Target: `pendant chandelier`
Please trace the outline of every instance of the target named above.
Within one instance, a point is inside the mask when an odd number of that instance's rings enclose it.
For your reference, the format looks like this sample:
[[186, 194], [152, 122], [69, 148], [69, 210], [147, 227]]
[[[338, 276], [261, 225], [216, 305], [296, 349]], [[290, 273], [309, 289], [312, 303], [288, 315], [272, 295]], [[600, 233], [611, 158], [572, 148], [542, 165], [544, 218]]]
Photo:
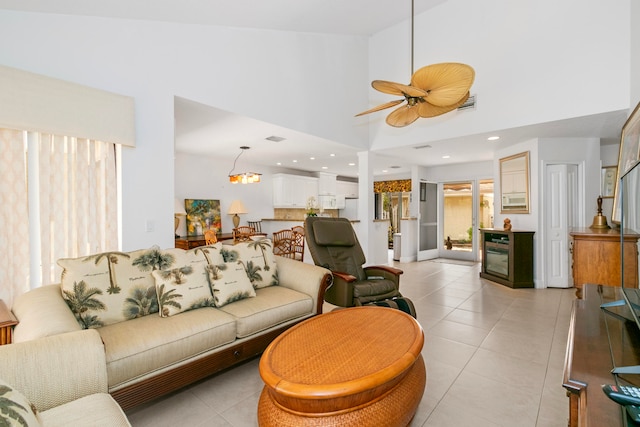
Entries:
[[236, 174], [232, 174], [236, 167], [236, 163], [239, 158], [245, 151], [251, 148], [247, 146], [240, 146], [241, 151], [235, 159], [232, 170], [229, 173], [229, 182], [233, 184], [237, 184], [239, 183], [244, 184], [259, 183], [260, 181], [261, 174], [253, 172], [247, 172]]
[[395, 127], [403, 127], [412, 123], [421, 117], [426, 118], [438, 116], [454, 110], [465, 103], [469, 97], [469, 91], [475, 76], [475, 71], [471, 66], [460, 63], [442, 63], [425, 66], [414, 72], [413, 56], [414, 16], [414, 0], [411, 0], [411, 67], [412, 77], [409, 85], [375, 79], [371, 84], [373, 88], [381, 92], [393, 95], [403, 96], [405, 98], [385, 103], [356, 115], [360, 116], [395, 106], [407, 102], [387, 115], [386, 124]]

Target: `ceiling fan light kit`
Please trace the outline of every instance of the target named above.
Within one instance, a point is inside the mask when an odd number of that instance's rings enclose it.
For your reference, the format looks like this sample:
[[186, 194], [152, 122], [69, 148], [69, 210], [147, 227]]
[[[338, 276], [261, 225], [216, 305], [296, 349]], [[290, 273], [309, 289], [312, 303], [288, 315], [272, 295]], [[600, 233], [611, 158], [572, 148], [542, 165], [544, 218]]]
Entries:
[[434, 64], [423, 67], [413, 73], [413, 0], [412, 0], [411, 33], [411, 65], [413, 74], [409, 85], [381, 80], [374, 80], [371, 84], [373, 88], [383, 93], [400, 96], [405, 98], [385, 103], [356, 115], [360, 116], [396, 106], [406, 101], [406, 105], [401, 105], [387, 116], [386, 123], [394, 127], [403, 127], [412, 123], [421, 117], [426, 118], [435, 117], [454, 110], [463, 105], [470, 96], [470, 89], [475, 79], [475, 71], [471, 66], [462, 63], [450, 62]]

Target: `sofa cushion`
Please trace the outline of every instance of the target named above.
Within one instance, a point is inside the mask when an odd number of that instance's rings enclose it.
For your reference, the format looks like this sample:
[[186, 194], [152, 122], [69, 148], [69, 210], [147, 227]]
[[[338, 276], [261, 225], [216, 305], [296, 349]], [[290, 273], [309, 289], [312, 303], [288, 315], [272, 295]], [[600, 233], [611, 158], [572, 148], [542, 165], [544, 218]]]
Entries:
[[260, 288], [278, 284], [277, 266], [275, 262], [275, 257], [273, 253], [273, 242], [269, 239], [259, 239], [251, 241], [242, 242], [232, 246], [227, 245], [223, 246], [222, 254], [226, 262], [241, 261], [254, 288]]
[[255, 297], [256, 294], [243, 265], [241, 261], [234, 261], [215, 266], [211, 265], [207, 270], [209, 274], [209, 280], [213, 294], [213, 299], [216, 307], [221, 307], [232, 302], [246, 298]]
[[158, 305], [155, 284], [152, 272], [158, 270], [166, 270], [187, 265], [207, 265], [207, 257], [220, 259], [219, 249], [222, 245], [186, 251], [179, 249], [162, 250], [157, 247], [129, 252], [107, 252], [84, 257], [69, 259], [61, 259], [57, 262], [63, 269], [61, 284], [64, 298], [83, 328], [95, 328], [139, 317], [158, 312]]
[[44, 426], [49, 427], [84, 427], [88, 426], [121, 427], [128, 427], [130, 424], [122, 410], [113, 398], [108, 393], [98, 393], [86, 396], [63, 405], [41, 412], [40, 417]]
[[202, 307], [209, 307], [214, 306], [214, 303], [207, 275], [207, 270], [202, 262], [191, 265], [184, 265], [180, 267], [169, 270], [157, 270], [152, 273], [155, 280], [160, 317], [166, 317], [186, 311]]
[[27, 398], [4, 381], [0, 380], [0, 400], [2, 400], [0, 407], [2, 409], [1, 414], [0, 425], [14, 426], [19, 427], [36, 427], [41, 425], [36, 413], [35, 408]]
[[155, 316], [147, 316], [107, 326], [97, 329], [104, 343], [106, 356], [109, 390], [123, 383], [160, 370], [173, 364], [189, 359], [216, 347], [233, 342], [236, 337], [236, 323], [233, 317], [217, 308], [204, 307], [197, 310], [188, 311], [166, 318]]
[[313, 301], [310, 296], [291, 289], [279, 286], [256, 289], [256, 298], [244, 299], [224, 306], [219, 309], [237, 318], [237, 338], [243, 338], [291, 320], [313, 314]]

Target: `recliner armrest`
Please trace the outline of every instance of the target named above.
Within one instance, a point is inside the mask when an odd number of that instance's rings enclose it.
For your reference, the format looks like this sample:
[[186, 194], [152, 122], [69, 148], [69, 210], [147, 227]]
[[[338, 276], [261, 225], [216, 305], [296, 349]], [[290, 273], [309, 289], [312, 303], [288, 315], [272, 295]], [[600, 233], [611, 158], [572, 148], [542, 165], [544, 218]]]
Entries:
[[347, 282], [348, 283], [354, 282], [358, 279], [356, 277], [350, 274], [343, 272], [332, 271], [332, 274]]
[[378, 271], [383, 271], [391, 274], [397, 276], [403, 274], [403, 270], [394, 267], [379, 265], [381, 266], [372, 266], [364, 267], [365, 272]]

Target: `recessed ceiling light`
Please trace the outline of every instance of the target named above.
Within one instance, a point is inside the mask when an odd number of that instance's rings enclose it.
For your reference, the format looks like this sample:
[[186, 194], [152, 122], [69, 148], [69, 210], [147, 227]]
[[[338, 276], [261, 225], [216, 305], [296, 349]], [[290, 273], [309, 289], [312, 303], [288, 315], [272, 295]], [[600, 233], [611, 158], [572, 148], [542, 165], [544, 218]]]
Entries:
[[388, 171], [385, 169], [382, 170], [383, 173], [387, 173]]
[[294, 159], [295, 160], [292, 160], [293, 163], [297, 163], [298, 161]]
[[350, 166], [355, 166], [355, 163], [353, 162], [351, 162], [347, 164]]
[[310, 157], [310, 160], [315, 160], [315, 157]]
[[500, 139], [500, 137], [498, 136], [491, 136], [487, 138], [487, 140], [492, 141], [494, 141]]
[[331, 157], [335, 157], [335, 154], [333, 153], [330, 154]]
[[277, 162], [277, 163], [275, 164], [279, 166], [283, 164], [281, 162]]
[[322, 170], [323, 169], [325, 170], [329, 168], [326, 166], [322, 166]]
[[442, 158], [445, 159], [449, 159], [450, 157], [450, 155], [443, 155]]

